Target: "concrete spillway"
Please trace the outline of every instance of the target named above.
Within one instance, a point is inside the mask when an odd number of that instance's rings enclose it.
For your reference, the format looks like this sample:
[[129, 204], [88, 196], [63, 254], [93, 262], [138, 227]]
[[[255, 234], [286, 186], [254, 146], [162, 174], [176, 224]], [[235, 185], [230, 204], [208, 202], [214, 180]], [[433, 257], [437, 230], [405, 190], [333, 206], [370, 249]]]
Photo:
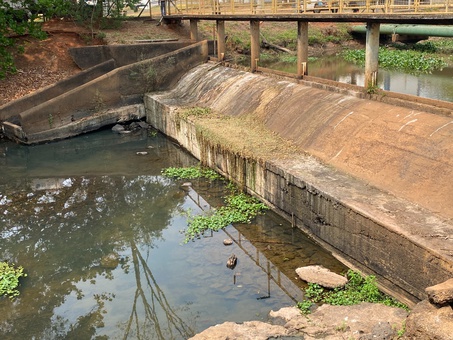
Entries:
[[[204, 64], [190, 71], [171, 92], [145, 95], [145, 108], [148, 121], [171, 137], [176, 139], [199, 159], [245, 186], [251, 192], [273, 205], [283, 215], [307, 231], [344, 260], [361, 269], [387, 278], [395, 285], [391, 288], [410, 300], [423, 299], [425, 287], [450, 278], [453, 272], [453, 245], [451, 220], [453, 216], [453, 185], [450, 181], [453, 167], [453, 126], [451, 117], [396, 106], [248, 73], [210, 64]], [[216, 115], [242, 120], [247, 124], [263, 125], [269, 133], [290, 141], [299, 151], [283, 155], [283, 148], [265, 156], [247, 156], [228, 141], [236, 137], [233, 132], [216, 128], [197, 118], [181, 118], [180, 109], [188, 106], [210, 107]]]

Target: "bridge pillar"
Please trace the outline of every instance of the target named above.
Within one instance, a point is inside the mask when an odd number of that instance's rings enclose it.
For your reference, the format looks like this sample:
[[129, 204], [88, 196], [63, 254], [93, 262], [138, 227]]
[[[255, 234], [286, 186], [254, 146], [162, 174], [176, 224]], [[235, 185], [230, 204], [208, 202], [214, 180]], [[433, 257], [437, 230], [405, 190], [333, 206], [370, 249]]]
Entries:
[[218, 20], [216, 21], [217, 35], [217, 53], [218, 61], [222, 61], [224, 60], [225, 52], [225, 21], [223, 20]]
[[380, 23], [367, 23], [366, 34], [365, 64], [365, 83], [364, 85], [367, 90], [376, 86], [377, 85], [378, 65], [379, 44], [380, 30]]
[[297, 30], [297, 77], [302, 79], [303, 75], [308, 75], [307, 61], [308, 63], [308, 22], [304, 22], [298, 21], [297, 24], [298, 25]]
[[251, 72], [255, 72], [257, 70], [257, 66], [260, 56], [260, 22], [255, 20], [251, 20], [250, 22], [251, 38]]
[[194, 19], [190, 19], [190, 39], [195, 42], [199, 41], [198, 40], [198, 21], [200, 20]]

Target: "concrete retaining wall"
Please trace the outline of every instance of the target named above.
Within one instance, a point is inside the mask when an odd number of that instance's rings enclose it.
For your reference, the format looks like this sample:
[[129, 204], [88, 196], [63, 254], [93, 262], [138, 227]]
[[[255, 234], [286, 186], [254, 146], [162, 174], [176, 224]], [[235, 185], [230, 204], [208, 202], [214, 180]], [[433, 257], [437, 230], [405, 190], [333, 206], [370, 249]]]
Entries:
[[73, 48], [69, 49], [69, 53], [77, 65], [82, 69], [87, 69], [111, 59], [115, 60], [116, 65], [120, 67], [141, 61], [146, 59], [150, 59], [158, 56], [164, 54], [189, 46], [192, 42], [160, 42], [158, 43], [154, 43], [114, 45], [92, 46]]
[[[400, 195], [388, 193], [386, 181], [375, 181], [381, 187], [369, 185], [367, 172], [361, 179], [359, 172], [349, 171], [331, 161], [333, 156], [324, 156], [334, 143], [338, 151], [352, 138], [357, 146], [356, 155], [350, 154], [355, 163], [377, 171], [386, 166], [384, 149], [373, 150], [383, 155], [373, 155], [374, 163], [370, 165], [366, 154], [361, 158], [363, 147], [370, 151], [380, 138], [388, 139], [382, 129], [403, 130], [413, 118], [423, 114], [408, 111], [401, 124], [389, 128], [387, 118], [380, 104], [312, 88], [264, 79], [260, 76], [226, 70], [210, 73], [216, 66], [203, 65], [202, 81], [195, 80], [198, 69], [188, 74], [172, 92], [145, 96], [145, 108], [148, 122], [178, 142], [204, 163], [216, 169], [274, 207], [280, 214], [307, 232], [346, 263], [369, 274], [375, 274], [389, 291], [402, 300], [410, 303], [425, 298], [424, 288], [446, 280], [453, 275], [453, 245], [450, 236], [453, 232], [450, 219], [441, 217], [434, 211]], [[242, 156], [242, 151], [220, 144], [211, 137], [219, 131], [208, 131], [189, 120], [181, 118], [177, 111], [186, 106], [209, 106], [220, 114], [237, 116], [253, 114], [256, 122], [264, 123], [273, 132], [299, 143], [315, 157], [303, 153], [290, 157], [270, 157], [263, 159]], [[351, 131], [358, 131], [358, 120], [371, 115], [378, 116], [385, 118], [372, 120], [377, 133], [366, 133], [368, 139], [357, 139]], [[413, 162], [418, 168], [422, 143], [416, 142], [415, 149], [409, 148], [406, 155], [393, 160], [407, 169], [411, 168]], [[335, 138], [331, 134], [351, 116], [351, 110], [359, 117], [351, 120], [350, 131], [344, 130]], [[434, 167], [439, 167], [442, 157], [436, 152], [425, 160], [428, 173]], [[388, 148], [403, 147], [408, 139], [399, 138], [385, 141]], [[428, 186], [419, 190], [429, 197], [437, 196]], [[444, 137], [440, 137], [440, 150], [450, 150]], [[405, 180], [404, 175], [387, 173], [397, 182]], [[433, 137], [436, 131], [432, 125], [437, 116], [431, 116], [431, 123], [427, 125]], [[445, 183], [445, 195], [451, 194], [450, 185]], [[226, 131], [221, 137], [229, 143]], [[412, 129], [411, 139], [415, 139], [416, 131]], [[395, 169], [393, 164], [389, 164], [389, 169]], [[418, 138], [425, 138], [424, 131]], [[303, 93], [298, 98], [294, 93]], [[425, 180], [419, 168], [419, 175]], [[341, 134], [345, 140], [338, 139]]]
[[43, 103], [51, 99], [61, 95], [113, 70], [115, 67], [115, 61], [111, 59], [83, 71], [67, 79], [60, 81], [53, 85], [48, 86], [31, 94], [4, 105], [0, 107], [0, 121], [7, 121], [18, 124], [18, 115], [27, 110]]
[[[122, 107], [140, 104], [143, 102], [143, 93], [172, 88], [187, 70], [207, 61], [207, 42], [199, 42], [188, 47], [150, 59], [117, 68], [106, 74], [78, 87], [20, 113], [16, 124], [5, 129], [6, 136], [23, 143], [30, 144], [57, 139], [65, 138], [63, 131], [73, 131], [70, 135], [74, 135], [76, 126], [88, 126], [93, 130], [102, 127], [103, 120], [98, 118], [105, 115], [110, 110], [117, 110]], [[15, 131], [14, 135], [7, 135], [8, 131]], [[90, 119], [94, 121], [92, 125], [86, 123]], [[81, 132], [87, 132], [84, 127]], [[81, 125], [78, 121], [83, 121]]]

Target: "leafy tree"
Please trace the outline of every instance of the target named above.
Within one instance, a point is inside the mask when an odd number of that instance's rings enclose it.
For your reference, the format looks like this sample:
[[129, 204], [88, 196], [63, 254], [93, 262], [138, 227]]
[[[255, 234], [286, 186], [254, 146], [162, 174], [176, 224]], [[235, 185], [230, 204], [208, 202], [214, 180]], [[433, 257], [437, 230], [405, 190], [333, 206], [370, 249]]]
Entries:
[[123, 18], [123, 9], [128, 6], [133, 8], [141, 0], [79, 0], [0, 0], [0, 79], [5, 78], [9, 74], [13, 74], [17, 71], [14, 62], [14, 53], [22, 51], [23, 47], [17, 44], [15, 37], [26, 34], [36, 38], [44, 38], [45, 34], [41, 29], [42, 21], [56, 18], [60, 19], [62, 18], [75, 21], [82, 25], [88, 27], [94, 32], [95, 29], [117, 26]]
[[0, 0], [0, 79], [4, 78], [9, 74], [16, 73], [16, 68], [14, 64], [13, 54], [14, 50], [21, 51], [21, 46], [16, 45], [14, 37], [18, 35], [29, 34], [38, 38], [42, 38], [46, 35], [41, 31], [39, 23], [34, 22], [38, 14], [31, 4], [36, 4], [30, 0]]

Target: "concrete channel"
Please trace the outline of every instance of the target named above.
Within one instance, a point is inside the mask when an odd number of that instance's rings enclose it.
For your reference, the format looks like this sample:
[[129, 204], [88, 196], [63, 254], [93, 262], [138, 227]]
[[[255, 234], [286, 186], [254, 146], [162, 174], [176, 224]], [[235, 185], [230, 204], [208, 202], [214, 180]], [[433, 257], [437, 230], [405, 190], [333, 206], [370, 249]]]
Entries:
[[[309, 78], [299, 80], [245, 72], [208, 61], [208, 45], [206, 41], [187, 46], [174, 46], [162, 53], [143, 58], [143, 51], [127, 62], [118, 62], [122, 53], [103, 52], [103, 58], [96, 52], [97, 63], [106, 68], [106, 73], [58, 94], [53, 98], [38, 103], [40, 97], [28, 98], [29, 108], [14, 111], [15, 102], [0, 108], [3, 132], [10, 138], [26, 145], [66, 138], [125, 120], [145, 118], [148, 122], [181, 145], [206, 165], [215, 169], [270, 205], [281, 215], [306, 232], [348, 266], [377, 276], [384, 290], [410, 305], [426, 297], [425, 288], [453, 277], [453, 185], [451, 180], [453, 165], [453, 143], [452, 104], [387, 93], [371, 98], [357, 88]], [[186, 114], [188, 108], [208, 108], [209, 114], [200, 116]], [[268, 145], [266, 135], [279, 140], [280, 144]], [[261, 147], [253, 142], [256, 133], [260, 134]], [[91, 73], [95, 64], [86, 64]], [[159, 51], [158, 45], [148, 47]]]

